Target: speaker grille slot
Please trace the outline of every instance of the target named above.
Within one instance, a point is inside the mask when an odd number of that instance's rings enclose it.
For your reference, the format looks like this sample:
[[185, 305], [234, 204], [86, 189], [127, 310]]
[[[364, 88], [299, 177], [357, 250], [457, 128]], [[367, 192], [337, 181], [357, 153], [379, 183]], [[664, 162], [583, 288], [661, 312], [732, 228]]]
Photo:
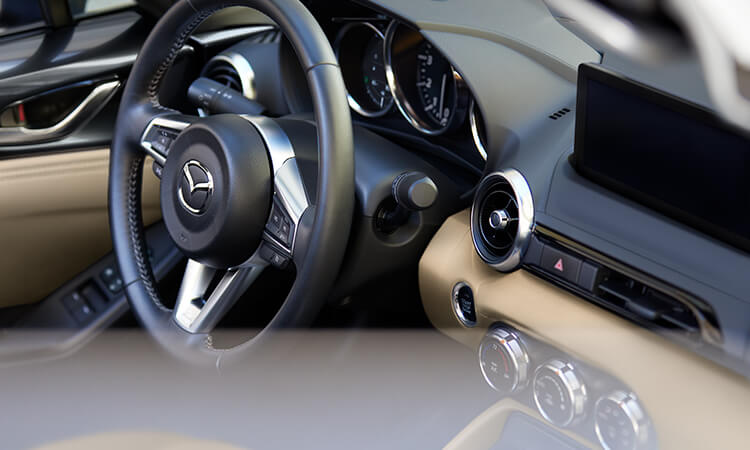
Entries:
[[563, 108], [548, 116], [551, 120], [556, 120], [563, 117], [566, 114], [571, 111], [569, 108]]

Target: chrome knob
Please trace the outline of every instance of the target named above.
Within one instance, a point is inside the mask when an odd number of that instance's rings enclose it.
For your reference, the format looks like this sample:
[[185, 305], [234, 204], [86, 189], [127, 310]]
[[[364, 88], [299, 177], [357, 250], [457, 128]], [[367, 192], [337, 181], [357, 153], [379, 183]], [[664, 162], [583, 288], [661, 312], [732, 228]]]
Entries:
[[607, 450], [636, 450], [646, 447], [649, 440], [650, 423], [635, 394], [622, 391], [615, 391], [603, 397], [596, 402], [594, 410], [595, 432], [603, 448]]
[[533, 396], [537, 409], [544, 418], [555, 425], [562, 427], [568, 426], [576, 422], [583, 417], [587, 400], [586, 386], [574, 368], [570, 363], [556, 359], [552, 359], [540, 366], [535, 373], [533, 385]]
[[503, 210], [496, 210], [491, 212], [489, 218], [489, 224], [492, 229], [499, 230], [506, 228], [510, 221], [510, 216], [504, 208]]
[[529, 356], [522, 342], [516, 333], [504, 328], [499, 327], [490, 330], [480, 344], [479, 351], [480, 368], [487, 383], [494, 389], [504, 394], [509, 394], [526, 384], [529, 370]]

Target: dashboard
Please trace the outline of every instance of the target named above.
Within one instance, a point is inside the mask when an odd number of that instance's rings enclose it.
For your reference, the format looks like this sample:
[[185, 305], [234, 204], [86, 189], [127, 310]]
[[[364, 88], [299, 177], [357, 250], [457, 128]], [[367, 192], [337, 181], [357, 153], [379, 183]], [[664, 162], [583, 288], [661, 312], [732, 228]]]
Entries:
[[[653, 427], [657, 434], [674, 412], [673, 396], [693, 394], [677, 385], [665, 397], [649, 374], [655, 363], [654, 355], [673, 361], [659, 381], [694, 369], [687, 379], [726, 385], [738, 400], [725, 407], [733, 411], [748, 394], [744, 382], [726, 382], [722, 369], [747, 377], [750, 328], [749, 280], [750, 258], [745, 250], [583, 174], [575, 164], [576, 119], [582, 116], [578, 68], [589, 63], [690, 101], [705, 94], [694, 66], [679, 66], [695, 84], [672, 86], [676, 67], [648, 68], [624, 61], [583, 41], [540, 2], [502, 1], [453, 2], [376, 0], [371, 2], [307, 2], [334, 47], [344, 79], [354, 124], [399, 145], [457, 183], [463, 211], [444, 223], [420, 260], [421, 296], [430, 321], [441, 331], [478, 352], [479, 367], [489, 386], [517, 403], [516, 411], [534, 412], [543, 424], [606, 448], [657, 448], [657, 437], [642, 431]], [[253, 35], [211, 57], [201, 74], [229, 85], [269, 107], [270, 115], [306, 115], [312, 111], [303, 73], [297, 70], [292, 49], [272, 28]], [[539, 424], [513, 415], [514, 428], [532, 429]], [[606, 103], [596, 114], [601, 119], [613, 114]], [[612, 345], [621, 347], [626, 356], [611, 355]], [[640, 348], [651, 352], [644, 359], [632, 355]], [[662, 433], [658, 442], [682, 442]], [[597, 346], [598, 332], [608, 345]], [[531, 346], [542, 356], [527, 356]], [[482, 14], [502, 10], [513, 14]], [[574, 402], [585, 397], [585, 407]], [[560, 381], [560, 373], [573, 373]], [[511, 430], [504, 438], [513, 441]]]
[[[432, 163], [452, 172], [463, 184], [464, 190], [469, 191], [485, 167], [487, 139], [481, 108], [455, 65], [413, 25], [389, 15], [352, 3], [329, 5], [322, 3], [310, 5], [330, 41], [340, 65], [354, 122], [421, 154]], [[201, 75], [232, 87], [247, 96], [269, 106], [270, 115], [303, 114], [312, 112], [312, 103], [293, 51], [285, 39], [273, 30], [260, 32], [212, 56], [201, 70]], [[268, 73], [279, 75], [271, 79], [266, 78]]]
[[[646, 65], [624, 59], [605, 44], [588, 40], [577, 23], [549, 8], [545, 0], [304, 0], [331, 44], [343, 76], [354, 129], [356, 209], [345, 262], [330, 298], [342, 302], [378, 282], [368, 300], [383, 306], [389, 328], [411, 321], [399, 300], [411, 297], [424, 327], [460, 350], [459, 372], [444, 347], [422, 352], [407, 347], [403, 333], [387, 339], [375, 332], [383, 351], [348, 350], [369, 363], [360, 365], [372, 377], [431, 398], [412, 412], [434, 429], [434, 413], [440, 406], [455, 413], [441, 432], [455, 436], [445, 448], [550, 449], [745, 448], [750, 376], [750, 142], [747, 136], [717, 118], [697, 58], [687, 53]], [[316, 124], [306, 77], [288, 40], [266, 19], [229, 9], [221, 20], [200, 27], [179, 51], [159, 93], [162, 105], [201, 116], [218, 112], [189, 99], [191, 82], [203, 77], [239, 92], [300, 144], [297, 155], [307, 192], [315, 192]], [[74, 31], [60, 28], [43, 39], [23, 34], [6, 39], [0, 95], [8, 106], [0, 116], [0, 126], [50, 125], [97, 82], [123, 82], [156, 18], [136, 8], [83, 20]], [[50, 318], [67, 319], [71, 339], [48, 339], [66, 351], [79, 343], [79, 328], [92, 333], [127, 308], [120, 280], [109, 255], [63, 286], [21, 323], [31, 328], [48, 327]], [[97, 117], [61, 141], [3, 147], [4, 157], [48, 153], [63, 156], [99, 147], [96, 173], [105, 179], [107, 149], [118, 108], [116, 95]], [[329, 383], [332, 363], [322, 362], [321, 377], [333, 390], [316, 392], [324, 403], [342, 392], [381, 394], [352, 372], [338, 371], [352, 387]], [[385, 408], [369, 410], [354, 399], [355, 410], [340, 427], [360, 425], [368, 432], [381, 416], [397, 421], [388, 395], [376, 395]], [[143, 136], [142, 146], [167, 150], [178, 131], [157, 125]], [[175, 249], [153, 246], [159, 276], [180, 257]], [[300, 407], [288, 386], [310, 393], [295, 369], [279, 388]], [[395, 372], [384, 373], [377, 357], [398, 348]], [[297, 224], [285, 235], [283, 210], [274, 237], [293, 241]], [[169, 245], [165, 230], [155, 227], [148, 234]], [[27, 115], [32, 109], [48, 104], [47, 116]], [[405, 421], [411, 439], [420, 439], [413, 422]], [[74, 90], [43, 87], [52, 79]], [[291, 269], [289, 261], [278, 255], [278, 270]], [[337, 360], [342, 356], [327, 344], [319, 346]], [[417, 394], [403, 401], [406, 406], [418, 405]], [[423, 204], [409, 196], [421, 188]], [[394, 286], [411, 288], [390, 297]]]

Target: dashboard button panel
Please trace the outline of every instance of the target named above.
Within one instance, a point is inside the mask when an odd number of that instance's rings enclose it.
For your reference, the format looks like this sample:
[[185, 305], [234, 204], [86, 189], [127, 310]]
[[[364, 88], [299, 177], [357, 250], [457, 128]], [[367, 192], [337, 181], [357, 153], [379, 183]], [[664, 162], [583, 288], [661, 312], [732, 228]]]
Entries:
[[562, 429], [577, 436], [592, 446], [614, 449], [642, 450], [658, 448], [657, 437], [649, 417], [630, 388], [615, 376], [523, 331], [503, 322], [496, 322], [488, 330], [480, 344], [478, 353], [481, 372], [487, 384], [499, 393], [500, 397], [511, 399], [536, 412], [541, 424], [546, 424], [550, 430], [558, 431]]
[[582, 261], [578, 258], [547, 245], [542, 252], [541, 263], [541, 267], [549, 272], [561, 277], [574, 284], [578, 282], [578, 277], [580, 272]]

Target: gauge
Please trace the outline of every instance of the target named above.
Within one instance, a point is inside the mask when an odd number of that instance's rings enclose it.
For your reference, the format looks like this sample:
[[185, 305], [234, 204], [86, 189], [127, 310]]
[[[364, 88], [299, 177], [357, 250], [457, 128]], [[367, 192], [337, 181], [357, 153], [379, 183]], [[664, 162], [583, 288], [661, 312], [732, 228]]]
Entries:
[[498, 327], [490, 330], [481, 342], [479, 350], [480, 368], [485, 379], [492, 388], [504, 394], [509, 394], [526, 384], [529, 361], [529, 356], [522, 342], [513, 331]]
[[385, 52], [387, 80], [396, 102], [397, 107], [410, 124], [425, 134], [436, 135], [461, 124], [465, 119], [468, 102], [468, 91], [462, 78], [445, 57], [417, 31], [403, 24], [394, 22], [389, 26], [386, 36]]
[[621, 391], [616, 391], [599, 399], [595, 406], [595, 431], [602, 447], [608, 450], [636, 450], [645, 447], [649, 439], [649, 421], [634, 394]]
[[586, 388], [571, 364], [559, 360], [553, 359], [540, 366], [535, 373], [533, 384], [533, 393], [534, 401], [541, 415], [551, 423], [563, 427], [570, 425], [575, 422], [583, 416], [586, 400]]
[[484, 119], [480, 109], [476, 101], [472, 99], [469, 115], [469, 122], [473, 140], [476, 148], [483, 160], [487, 161], [487, 140]]
[[416, 84], [421, 105], [425, 114], [436, 127], [443, 128], [447, 126], [455, 108], [456, 91], [453, 70], [448, 61], [437, 53], [429, 42], [423, 41], [418, 45], [417, 58], [418, 62], [417, 71], [417, 80]]
[[348, 101], [351, 108], [358, 113], [366, 117], [378, 117], [387, 113], [393, 105], [393, 98], [386, 79], [384, 59], [384, 35], [376, 26], [367, 22], [354, 22], [346, 25], [341, 29], [334, 44], [336, 53], [348, 93]]

